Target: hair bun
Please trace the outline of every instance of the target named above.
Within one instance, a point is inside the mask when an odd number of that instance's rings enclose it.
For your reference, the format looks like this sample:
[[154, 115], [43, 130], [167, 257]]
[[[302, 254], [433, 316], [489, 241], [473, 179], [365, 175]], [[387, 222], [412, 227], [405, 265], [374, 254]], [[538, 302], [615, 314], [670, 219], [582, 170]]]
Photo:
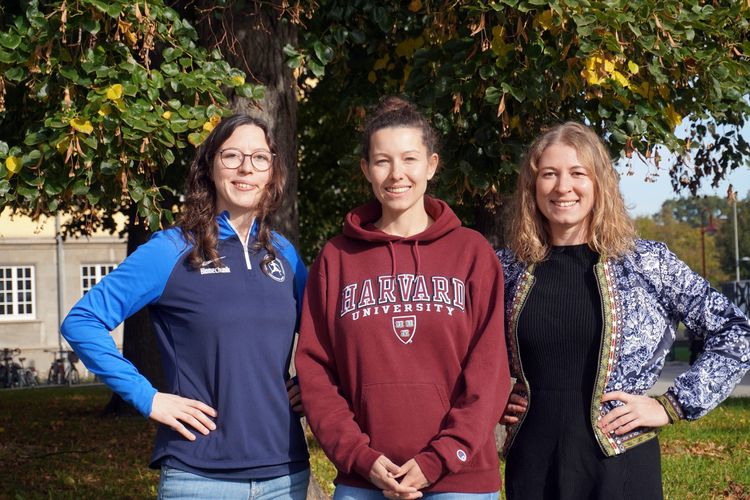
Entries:
[[398, 111], [417, 111], [414, 105], [408, 101], [396, 96], [389, 96], [382, 100], [374, 110], [373, 115], [378, 115]]

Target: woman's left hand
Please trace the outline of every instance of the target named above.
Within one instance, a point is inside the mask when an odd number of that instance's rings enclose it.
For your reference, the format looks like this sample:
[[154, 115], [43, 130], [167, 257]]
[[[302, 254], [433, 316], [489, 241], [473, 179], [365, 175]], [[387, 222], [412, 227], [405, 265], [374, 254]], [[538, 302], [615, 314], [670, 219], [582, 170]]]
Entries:
[[[400, 482], [401, 486], [408, 487], [412, 487], [420, 490], [430, 485], [430, 483], [423, 474], [416, 460], [412, 458], [403, 465], [399, 467], [398, 471], [389, 474], [393, 479], [403, 478]], [[421, 493], [418, 491], [414, 493], [399, 493], [391, 491], [383, 491], [384, 495], [388, 498], [395, 499], [412, 499], [422, 497]]]
[[304, 416], [304, 409], [302, 403], [300, 390], [299, 385], [295, 383], [294, 379], [289, 379], [291, 380], [287, 380], [286, 385], [290, 405], [293, 411], [300, 414], [302, 416]]
[[598, 421], [598, 426], [603, 432], [608, 433], [614, 431], [616, 435], [621, 435], [640, 427], [660, 427], [669, 424], [669, 418], [664, 408], [656, 399], [646, 396], [629, 394], [622, 391], [615, 391], [604, 394], [601, 401], [611, 401], [618, 400], [624, 403], [624, 405], [616, 407]]

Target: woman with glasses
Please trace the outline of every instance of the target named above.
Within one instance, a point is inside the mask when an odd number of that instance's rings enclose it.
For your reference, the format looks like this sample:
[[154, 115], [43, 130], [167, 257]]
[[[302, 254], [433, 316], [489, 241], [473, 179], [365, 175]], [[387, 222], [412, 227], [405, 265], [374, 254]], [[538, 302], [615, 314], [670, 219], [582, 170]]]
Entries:
[[[61, 330], [87, 367], [145, 416], [160, 423], [150, 467], [162, 469], [158, 498], [305, 498], [309, 474], [307, 449], [298, 416], [291, 407], [299, 408], [298, 388], [290, 383], [288, 369], [306, 273], [305, 266], [291, 244], [270, 228], [270, 217], [283, 200], [286, 172], [276, 155], [273, 140], [265, 123], [249, 116], [236, 115], [221, 121], [198, 149], [188, 175], [184, 210], [176, 227], [157, 232], [87, 294], [72, 308]], [[162, 356], [166, 389], [161, 393], [118, 352], [108, 332], [143, 307], [148, 307]]]

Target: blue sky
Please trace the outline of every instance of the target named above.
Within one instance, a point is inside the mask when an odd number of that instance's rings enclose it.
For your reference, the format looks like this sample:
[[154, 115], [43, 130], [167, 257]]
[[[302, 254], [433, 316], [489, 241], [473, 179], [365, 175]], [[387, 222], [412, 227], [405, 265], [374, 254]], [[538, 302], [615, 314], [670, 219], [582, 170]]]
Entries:
[[[681, 197], [688, 197], [687, 193], [678, 195], [673, 191], [667, 167], [662, 167], [660, 175], [656, 178], [656, 182], [646, 182], [644, 179], [650, 170], [645, 165], [633, 161], [633, 167], [634, 175], [630, 176], [624, 175], [628, 168], [622, 164], [617, 164], [616, 168], [621, 175], [620, 187], [622, 194], [629, 209], [631, 216], [651, 215], [658, 212], [663, 202], [669, 199]], [[745, 199], [750, 191], [750, 167], [740, 167], [734, 170], [716, 189], [709, 187], [710, 182], [704, 182], [704, 186], [699, 191], [699, 195], [714, 195], [722, 197], [726, 197], [729, 184], [733, 185], [734, 190], [739, 192], [739, 199]]]

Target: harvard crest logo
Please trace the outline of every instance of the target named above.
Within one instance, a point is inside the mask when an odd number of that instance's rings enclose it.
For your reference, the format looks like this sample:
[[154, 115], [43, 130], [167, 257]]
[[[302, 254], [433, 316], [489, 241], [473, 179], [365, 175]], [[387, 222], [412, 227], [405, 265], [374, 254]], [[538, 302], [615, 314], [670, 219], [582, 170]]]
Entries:
[[416, 331], [416, 315], [411, 315], [409, 316], [398, 316], [392, 318], [392, 322], [393, 330], [398, 339], [404, 344], [408, 344], [412, 342]]
[[285, 274], [284, 267], [278, 259], [275, 259], [270, 262], [267, 265], [268, 276], [274, 280], [278, 282], [284, 282], [285, 278]]

